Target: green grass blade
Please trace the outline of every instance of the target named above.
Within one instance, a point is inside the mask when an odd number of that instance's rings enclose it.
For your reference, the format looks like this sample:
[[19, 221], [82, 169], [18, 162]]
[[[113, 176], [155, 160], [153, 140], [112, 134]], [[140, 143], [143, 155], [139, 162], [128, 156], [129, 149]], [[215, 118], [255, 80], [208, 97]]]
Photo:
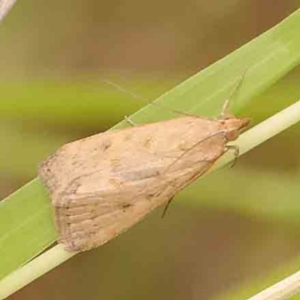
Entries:
[[[300, 36], [298, 32], [300, 25], [300, 9], [284, 21], [249, 43], [181, 84], [161, 97], [157, 101], [165, 106], [200, 115], [217, 115], [221, 109], [223, 101], [229, 96], [232, 89], [241, 75], [247, 70], [246, 76], [240, 89], [231, 106], [231, 112], [240, 113], [252, 97], [259, 94], [292, 69], [300, 62]], [[8, 198], [0, 206], [1, 229], [5, 220], [5, 232], [1, 232], [4, 238], [0, 238], [1, 258], [0, 272], [1, 276], [5, 276], [23, 264], [42, 251], [45, 247], [55, 240], [55, 236], [49, 202], [50, 201], [46, 195], [38, 180], [32, 182]], [[135, 122], [140, 123], [163, 119], [170, 117], [171, 113], [157, 106], [149, 105], [135, 114], [132, 118]], [[36, 222], [32, 222], [32, 215], [45, 224], [42, 235]], [[29, 215], [25, 214], [20, 218], [20, 211], [26, 212], [26, 207], [33, 207]], [[19, 219], [18, 223], [5, 218], [7, 211], [10, 211], [13, 220]], [[21, 250], [15, 245], [26, 245], [26, 251]], [[10, 239], [6, 238], [7, 233], [12, 233]], [[14, 260], [13, 264], [5, 262]], [[126, 125], [123, 123], [117, 127]]]
[[39, 180], [35, 179], [11, 195], [0, 203], [0, 255], [1, 259], [0, 270], [0, 278], [4, 277], [8, 273], [25, 263], [53, 243], [56, 237], [56, 230], [55, 230], [49, 201], [47, 201], [47, 196], [44, 187]]

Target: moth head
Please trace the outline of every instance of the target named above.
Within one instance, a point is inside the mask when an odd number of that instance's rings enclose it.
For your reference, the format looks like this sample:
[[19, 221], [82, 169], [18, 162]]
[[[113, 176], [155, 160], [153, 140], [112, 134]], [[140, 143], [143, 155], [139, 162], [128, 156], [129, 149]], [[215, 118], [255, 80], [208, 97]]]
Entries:
[[228, 116], [224, 121], [224, 125], [226, 132], [225, 136], [228, 141], [232, 141], [237, 139], [241, 132], [248, 126], [250, 122], [250, 118], [247, 118], [239, 119], [232, 116]]

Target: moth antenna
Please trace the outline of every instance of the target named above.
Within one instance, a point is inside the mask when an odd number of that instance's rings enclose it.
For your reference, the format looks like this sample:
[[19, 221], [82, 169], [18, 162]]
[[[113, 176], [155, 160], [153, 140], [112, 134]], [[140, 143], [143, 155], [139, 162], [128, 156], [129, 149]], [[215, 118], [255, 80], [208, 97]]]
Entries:
[[138, 100], [142, 100], [145, 103], [155, 106], [159, 107], [165, 110], [170, 111], [176, 114], [187, 116], [198, 117], [197, 115], [191, 114], [178, 110], [170, 108], [159, 103], [155, 103], [131, 91], [126, 89], [119, 85], [114, 82], [110, 81], [111, 80], [104, 79], [103, 82], [115, 88], [121, 92], [125, 94], [129, 95], [133, 98]]
[[148, 104], [152, 102], [151, 101], [129, 90], [128, 90], [117, 84], [116, 83], [106, 79], [104, 79], [103, 82], [113, 87], [119, 91], [125, 94], [129, 95], [133, 98], [139, 100], [140, 100]]
[[228, 99], [226, 99], [223, 105], [221, 112], [221, 119], [225, 119], [230, 115], [229, 113], [229, 109], [230, 103], [234, 97], [237, 93], [241, 86], [244, 79], [249, 68], [250, 67], [247, 67], [239, 78], [237, 82], [233, 88], [230, 95]]

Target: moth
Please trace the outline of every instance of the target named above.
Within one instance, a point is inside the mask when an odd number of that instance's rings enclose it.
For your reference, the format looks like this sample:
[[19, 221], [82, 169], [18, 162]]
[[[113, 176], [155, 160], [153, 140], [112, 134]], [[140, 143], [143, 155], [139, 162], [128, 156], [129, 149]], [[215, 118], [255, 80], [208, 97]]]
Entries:
[[[99, 246], [109, 241], [135, 224], [157, 207], [164, 204], [166, 209], [175, 195], [209, 170], [219, 157], [232, 148], [238, 156], [238, 147], [227, 143], [237, 139], [240, 134], [249, 124], [250, 118], [237, 118], [228, 114], [229, 100], [226, 100], [219, 118], [210, 118], [191, 115], [180, 112], [182, 116], [174, 119], [116, 130], [108, 131], [64, 145], [42, 163], [39, 168], [39, 176], [44, 183], [51, 196], [56, 225], [59, 235], [58, 242], [62, 243], [67, 251], [85, 251]], [[230, 97], [237, 91], [246, 73], [244, 73]], [[119, 90], [128, 93], [123, 88], [111, 83]], [[134, 97], [140, 98], [135, 95], [130, 93]]]
[[240, 133], [249, 123], [249, 118], [240, 119], [233, 116], [222, 116], [216, 119], [192, 116], [185, 116], [169, 120], [105, 132], [64, 145], [42, 163], [39, 168], [39, 176], [45, 184], [51, 196], [54, 210], [56, 224], [59, 234], [59, 242], [63, 244], [68, 251], [82, 251], [91, 249], [102, 245], [126, 230], [139, 221], [155, 208], [170, 201], [177, 193], [208, 171], [218, 158], [231, 148], [227, 143], [236, 139]]

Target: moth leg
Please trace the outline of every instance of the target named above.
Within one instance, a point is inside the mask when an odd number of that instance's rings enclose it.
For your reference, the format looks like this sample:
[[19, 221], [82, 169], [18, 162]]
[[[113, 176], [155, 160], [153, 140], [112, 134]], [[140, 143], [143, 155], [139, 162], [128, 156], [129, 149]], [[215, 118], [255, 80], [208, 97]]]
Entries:
[[164, 208], [161, 218], [164, 218], [169, 207], [175, 196], [174, 196], [170, 198]]
[[125, 116], [124, 118], [126, 122], [130, 124], [132, 126], [139, 126], [137, 124], [132, 121], [129, 117]]
[[248, 66], [239, 78], [236, 84], [232, 90], [232, 91], [228, 99], [225, 100], [222, 108], [221, 113], [220, 115], [221, 119], [225, 120], [226, 119], [230, 116], [229, 112], [229, 108], [231, 100], [232, 100], [237, 93], [241, 86], [242, 82], [243, 82], [245, 77], [248, 70]]
[[234, 167], [237, 161], [239, 154], [239, 147], [236, 145], [226, 145], [226, 149], [225, 147], [226, 152], [230, 150], [233, 150], [234, 158], [233, 162], [230, 167]]

